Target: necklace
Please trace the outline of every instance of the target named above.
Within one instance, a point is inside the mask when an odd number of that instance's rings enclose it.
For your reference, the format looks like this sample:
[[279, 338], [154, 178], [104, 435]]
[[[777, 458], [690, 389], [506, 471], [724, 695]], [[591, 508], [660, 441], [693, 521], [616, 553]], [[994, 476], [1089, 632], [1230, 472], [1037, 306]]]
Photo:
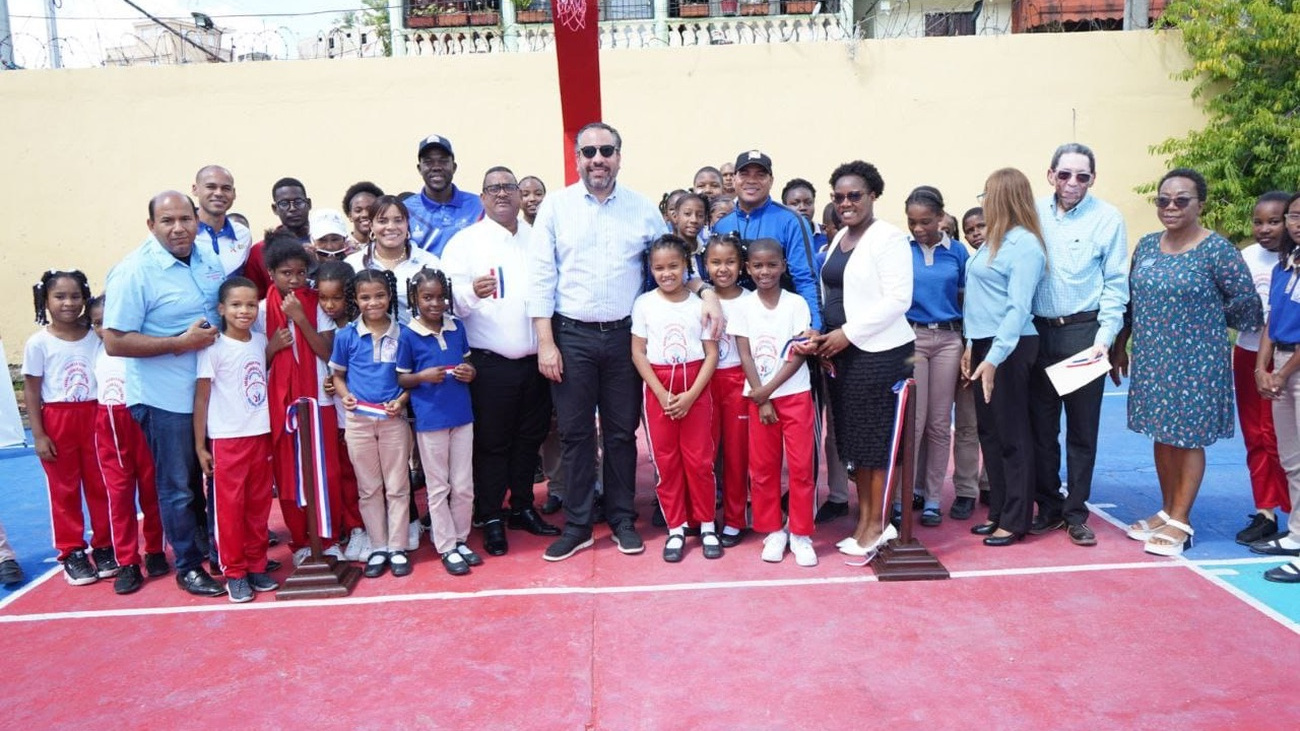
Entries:
[[372, 257], [382, 263], [392, 266], [400, 263], [406, 259], [408, 255], [404, 247], [402, 254], [396, 258], [389, 258], [385, 257], [380, 254], [377, 246], [372, 249]]

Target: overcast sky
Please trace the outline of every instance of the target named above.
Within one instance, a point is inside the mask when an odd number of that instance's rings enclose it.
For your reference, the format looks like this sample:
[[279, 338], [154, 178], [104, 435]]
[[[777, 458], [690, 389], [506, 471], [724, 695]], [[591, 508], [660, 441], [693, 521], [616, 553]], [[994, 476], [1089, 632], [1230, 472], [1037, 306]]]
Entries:
[[[345, 11], [362, 9], [360, 0], [160, 0], [132, 0], [138, 5], [158, 17], [191, 20], [190, 12], [201, 12], [211, 16], [217, 26], [230, 32], [222, 47], [228, 49], [233, 39], [237, 53], [260, 51], [278, 58], [297, 58], [297, 43], [331, 27]], [[128, 44], [135, 22], [148, 19], [121, 0], [8, 0], [16, 64], [28, 68], [49, 68], [48, 37], [45, 19], [52, 4], [58, 6], [56, 13], [63, 65], [67, 67], [100, 66], [105, 49]], [[390, 0], [389, 6], [400, 7], [400, 0]]]

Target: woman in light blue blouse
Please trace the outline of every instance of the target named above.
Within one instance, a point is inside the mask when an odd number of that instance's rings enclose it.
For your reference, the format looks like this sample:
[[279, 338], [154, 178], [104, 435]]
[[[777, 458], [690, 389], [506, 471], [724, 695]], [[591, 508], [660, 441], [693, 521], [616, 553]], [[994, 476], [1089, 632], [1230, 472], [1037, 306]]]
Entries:
[[1038, 338], [1031, 314], [1032, 298], [1048, 262], [1028, 177], [1012, 167], [995, 171], [986, 181], [983, 204], [987, 226], [987, 241], [968, 261], [964, 308], [964, 323], [967, 346], [961, 367], [974, 388], [979, 437], [990, 481], [989, 521], [972, 529], [989, 546], [1008, 546], [1023, 538], [1032, 520], [1034, 487], [1032, 438], [1029, 429], [1028, 385], [1030, 369], [1037, 356]]

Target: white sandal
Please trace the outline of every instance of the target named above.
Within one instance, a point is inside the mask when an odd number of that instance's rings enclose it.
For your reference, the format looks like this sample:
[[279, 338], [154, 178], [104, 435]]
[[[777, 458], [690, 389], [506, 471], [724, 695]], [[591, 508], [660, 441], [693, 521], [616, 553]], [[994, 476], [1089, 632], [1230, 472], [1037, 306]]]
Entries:
[[1126, 532], [1127, 537], [1131, 539], [1144, 542], [1148, 541], [1153, 533], [1160, 528], [1169, 523], [1170, 517], [1163, 509], [1157, 512], [1156, 517], [1160, 518], [1164, 522], [1161, 526], [1151, 527], [1147, 520], [1143, 519], [1136, 521], [1136, 527], [1129, 527]]
[[1181, 555], [1186, 548], [1190, 548], [1193, 543], [1194, 531], [1191, 526], [1180, 521], [1169, 518], [1161, 528], [1171, 527], [1184, 533], [1186, 537], [1183, 541], [1178, 541], [1167, 535], [1153, 532], [1151, 536], [1145, 543], [1144, 551], [1151, 554], [1169, 557], [1175, 557]]

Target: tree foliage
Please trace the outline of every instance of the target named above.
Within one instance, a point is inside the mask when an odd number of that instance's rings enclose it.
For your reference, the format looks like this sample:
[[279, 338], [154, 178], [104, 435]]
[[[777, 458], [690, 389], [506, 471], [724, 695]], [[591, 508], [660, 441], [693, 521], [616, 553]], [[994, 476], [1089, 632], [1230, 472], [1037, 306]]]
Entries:
[[[1151, 152], [1165, 156], [1171, 165], [1198, 169], [1210, 182], [1210, 196], [1202, 223], [1238, 241], [1250, 236], [1252, 210], [1256, 196], [1273, 189], [1293, 191], [1300, 187], [1300, 0], [1175, 0], [1168, 5], [1161, 20], [1161, 27], [1180, 29], [1193, 65], [1175, 77], [1195, 81], [1193, 97], [1202, 100], [1208, 119], [1206, 127], [1179, 138], [1171, 138], [1151, 148]], [[1154, 183], [1138, 189], [1146, 194], [1154, 190]]]

